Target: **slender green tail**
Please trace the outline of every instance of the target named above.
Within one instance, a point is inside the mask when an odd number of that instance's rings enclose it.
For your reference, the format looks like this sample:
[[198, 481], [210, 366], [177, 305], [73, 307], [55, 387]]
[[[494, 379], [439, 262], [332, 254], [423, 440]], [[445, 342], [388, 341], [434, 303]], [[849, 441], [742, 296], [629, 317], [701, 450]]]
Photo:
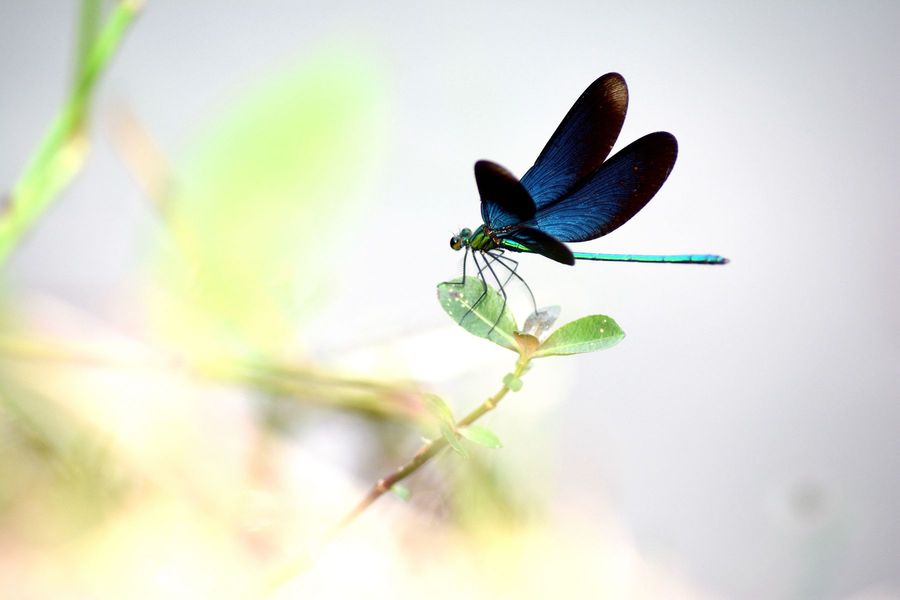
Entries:
[[627, 262], [662, 263], [699, 264], [726, 264], [729, 260], [724, 257], [716, 255], [701, 254], [683, 255], [644, 255], [591, 253], [573, 252], [573, 256], [577, 260], [610, 261]]

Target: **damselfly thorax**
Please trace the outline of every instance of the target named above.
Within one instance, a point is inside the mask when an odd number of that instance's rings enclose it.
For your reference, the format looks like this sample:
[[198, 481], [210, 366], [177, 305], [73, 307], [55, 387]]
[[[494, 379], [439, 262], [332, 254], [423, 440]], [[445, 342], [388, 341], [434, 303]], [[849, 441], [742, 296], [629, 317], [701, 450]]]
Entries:
[[528, 292], [534, 311], [537, 311], [536, 301], [530, 287], [517, 272], [519, 262], [505, 255], [502, 240], [488, 225], [480, 225], [474, 232], [468, 228], [461, 229], [459, 233], [451, 237], [450, 245], [453, 250], [465, 250], [462, 279], [459, 285], [465, 285], [468, 264], [471, 249], [471, 258], [483, 287], [482, 294], [462, 318], [460, 323], [477, 307], [487, 294], [488, 278], [495, 284], [504, 301], [498, 319], [509, 300], [505, 289], [512, 279], [518, 280]]
[[450, 241], [451, 248], [455, 250], [459, 250], [465, 247], [475, 251], [487, 252], [491, 250], [500, 248], [502, 244], [500, 237], [492, 230], [485, 225], [480, 225], [474, 232], [468, 228], [464, 228], [457, 234], [452, 237]]

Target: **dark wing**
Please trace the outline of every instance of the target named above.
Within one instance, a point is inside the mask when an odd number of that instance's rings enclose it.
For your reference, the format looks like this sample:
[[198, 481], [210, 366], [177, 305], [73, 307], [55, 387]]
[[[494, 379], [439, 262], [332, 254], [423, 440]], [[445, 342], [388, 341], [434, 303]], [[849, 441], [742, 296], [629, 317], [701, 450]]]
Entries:
[[575, 265], [575, 259], [570, 249], [560, 241], [538, 229], [526, 226], [517, 226], [512, 228], [507, 232], [495, 232], [500, 238], [511, 240], [524, 246], [531, 251], [564, 264]]
[[514, 175], [498, 164], [484, 160], [477, 161], [474, 168], [476, 181], [481, 200], [481, 210], [483, 222], [491, 229], [496, 229], [510, 226], [534, 218], [536, 210], [534, 202], [528, 192]]
[[570, 194], [542, 207], [529, 224], [564, 242], [576, 242], [590, 240], [604, 235], [614, 230], [626, 222], [644, 207], [664, 183], [674, 164], [677, 156], [677, 142], [671, 134], [664, 132], [656, 132], [642, 137], [617, 153], [584, 181]]
[[533, 165], [522, 178], [522, 183], [531, 195], [538, 209], [569, 193], [585, 178], [597, 170], [609, 154], [621, 130], [628, 104], [627, 86], [622, 76], [616, 73], [608, 73], [595, 80], [576, 101], [556, 130]]

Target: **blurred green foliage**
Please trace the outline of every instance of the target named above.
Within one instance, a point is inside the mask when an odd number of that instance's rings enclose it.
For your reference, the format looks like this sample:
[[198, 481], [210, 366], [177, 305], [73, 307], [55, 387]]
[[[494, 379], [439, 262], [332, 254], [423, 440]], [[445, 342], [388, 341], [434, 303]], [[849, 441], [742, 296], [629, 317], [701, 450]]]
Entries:
[[[263, 392], [263, 428], [289, 432], [294, 407], [303, 411], [314, 405], [363, 414], [373, 431], [387, 431], [375, 449], [385, 463], [400, 445], [391, 424], [398, 422], [433, 428], [459, 454], [473, 458], [462, 468], [444, 466], [441, 484], [459, 521], [515, 519], [529, 504], [479, 447], [500, 448], [500, 438], [490, 430], [470, 423], [494, 406], [485, 408], [469, 421], [458, 422], [444, 401], [407, 384], [384, 384], [346, 376], [296, 361], [300, 327], [327, 297], [336, 260], [369, 210], [367, 201], [384, 152], [387, 96], [379, 67], [358, 54], [333, 47], [243, 87], [225, 100], [199, 131], [165, 187], [155, 187], [163, 229], [151, 250], [150, 302], [155, 328], [199, 373]], [[126, 477], [114, 456], [108, 456], [96, 433], [60, 408], [65, 405], [40, 395], [12, 369], [0, 370], [0, 518], [6, 527], [23, 514], [42, 512], [73, 520], [49, 525], [50, 532], [71, 531], [112, 510], [139, 477]], [[12, 194], [12, 209], [0, 223], [0, 260], [80, 167], [88, 146], [83, 127], [94, 86], [135, 14], [134, 4], [118, 4], [104, 28], [99, 27], [102, 1], [84, 0], [72, 96]], [[586, 317], [557, 329], [542, 345], [536, 336], [519, 334], [516, 321], [498, 292], [472, 277], [439, 285], [438, 296], [446, 312], [470, 332], [520, 354], [516, 372], [503, 380], [508, 391], [521, 389], [520, 375], [533, 357], [591, 351], [612, 346], [624, 335], [612, 320], [601, 316]], [[399, 497], [409, 498], [410, 491], [398, 483], [392, 489]]]
[[85, 130], [94, 93], [101, 76], [116, 53], [124, 35], [136, 17], [138, 10], [136, 2], [121, 2], [116, 4], [102, 28], [99, 23], [101, 12], [96, 2], [85, 0], [82, 6], [78, 53], [68, 97], [7, 198], [3, 198], [0, 214], [0, 265], [5, 261], [24, 236], [80, 170], [87, 156], [89, 143]]
[[221, 111], [203, 128], [177, 171], [173, 193], [163, 204], [164, 216], [176, 243], [157, 255], [157, 280], [173, 296], [157, 308], [158, 321], [173, 340], [194, 349], [210, 347], [240, 354], [279, 355], [294, 342], [300, 320], [324, 300], [335, 262], [330, 258], [348, 239], [365, 209], [372, 174], [380, 159], [385, 117], [385, 90], [377, 69], [360, 57], [337, 49], [283, 70], [229, 98]]
[[127, 495], [131, 484], [124, 468], [116, 459], [112, 450], [94, 431], [72, 414], [68, 414], [59, 404], [34, 389], [6, 364], [0, 364], [0, 484], [0, 528], [7, 536], [11, 534], [38, 543], [57, 543], [97, 524]]

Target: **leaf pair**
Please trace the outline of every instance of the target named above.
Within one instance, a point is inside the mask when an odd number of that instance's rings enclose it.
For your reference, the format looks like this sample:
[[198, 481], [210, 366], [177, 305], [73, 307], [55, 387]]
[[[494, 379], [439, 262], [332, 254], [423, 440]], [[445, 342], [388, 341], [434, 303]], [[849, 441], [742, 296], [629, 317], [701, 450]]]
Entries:
[[482, 446], [494, 449], [501, 448], [502, 444], [496, 434], [487, 428], [476, 425], [468, 425], [464, 427], [457, 427], [457, 421], [448, 405], [438, 396], [429, 394], [425, 398], [428, 411], [435, 422], [437, 430], [451, 448], [464, 457], [468, 457], [468, 452], [461, 442], [461, 437]]
[[438, 298], [446, 313], [465, 329], [474, 335], [481, 337], [521, 354], [527, 354], [529, 358], [557, 355], [566, 355], [591, 352], [612, 347], [624, 338], [624, 333], [614, 320], [604, 315], [592, 315], [575, 320], [556, 329], [542, 343], [533, 336], [519, 333], [516, 321], [499, 293], [490, 286], [485, 286], [478, 278], [468, 277], [464, 282], [461, 278], [438, 284]]

